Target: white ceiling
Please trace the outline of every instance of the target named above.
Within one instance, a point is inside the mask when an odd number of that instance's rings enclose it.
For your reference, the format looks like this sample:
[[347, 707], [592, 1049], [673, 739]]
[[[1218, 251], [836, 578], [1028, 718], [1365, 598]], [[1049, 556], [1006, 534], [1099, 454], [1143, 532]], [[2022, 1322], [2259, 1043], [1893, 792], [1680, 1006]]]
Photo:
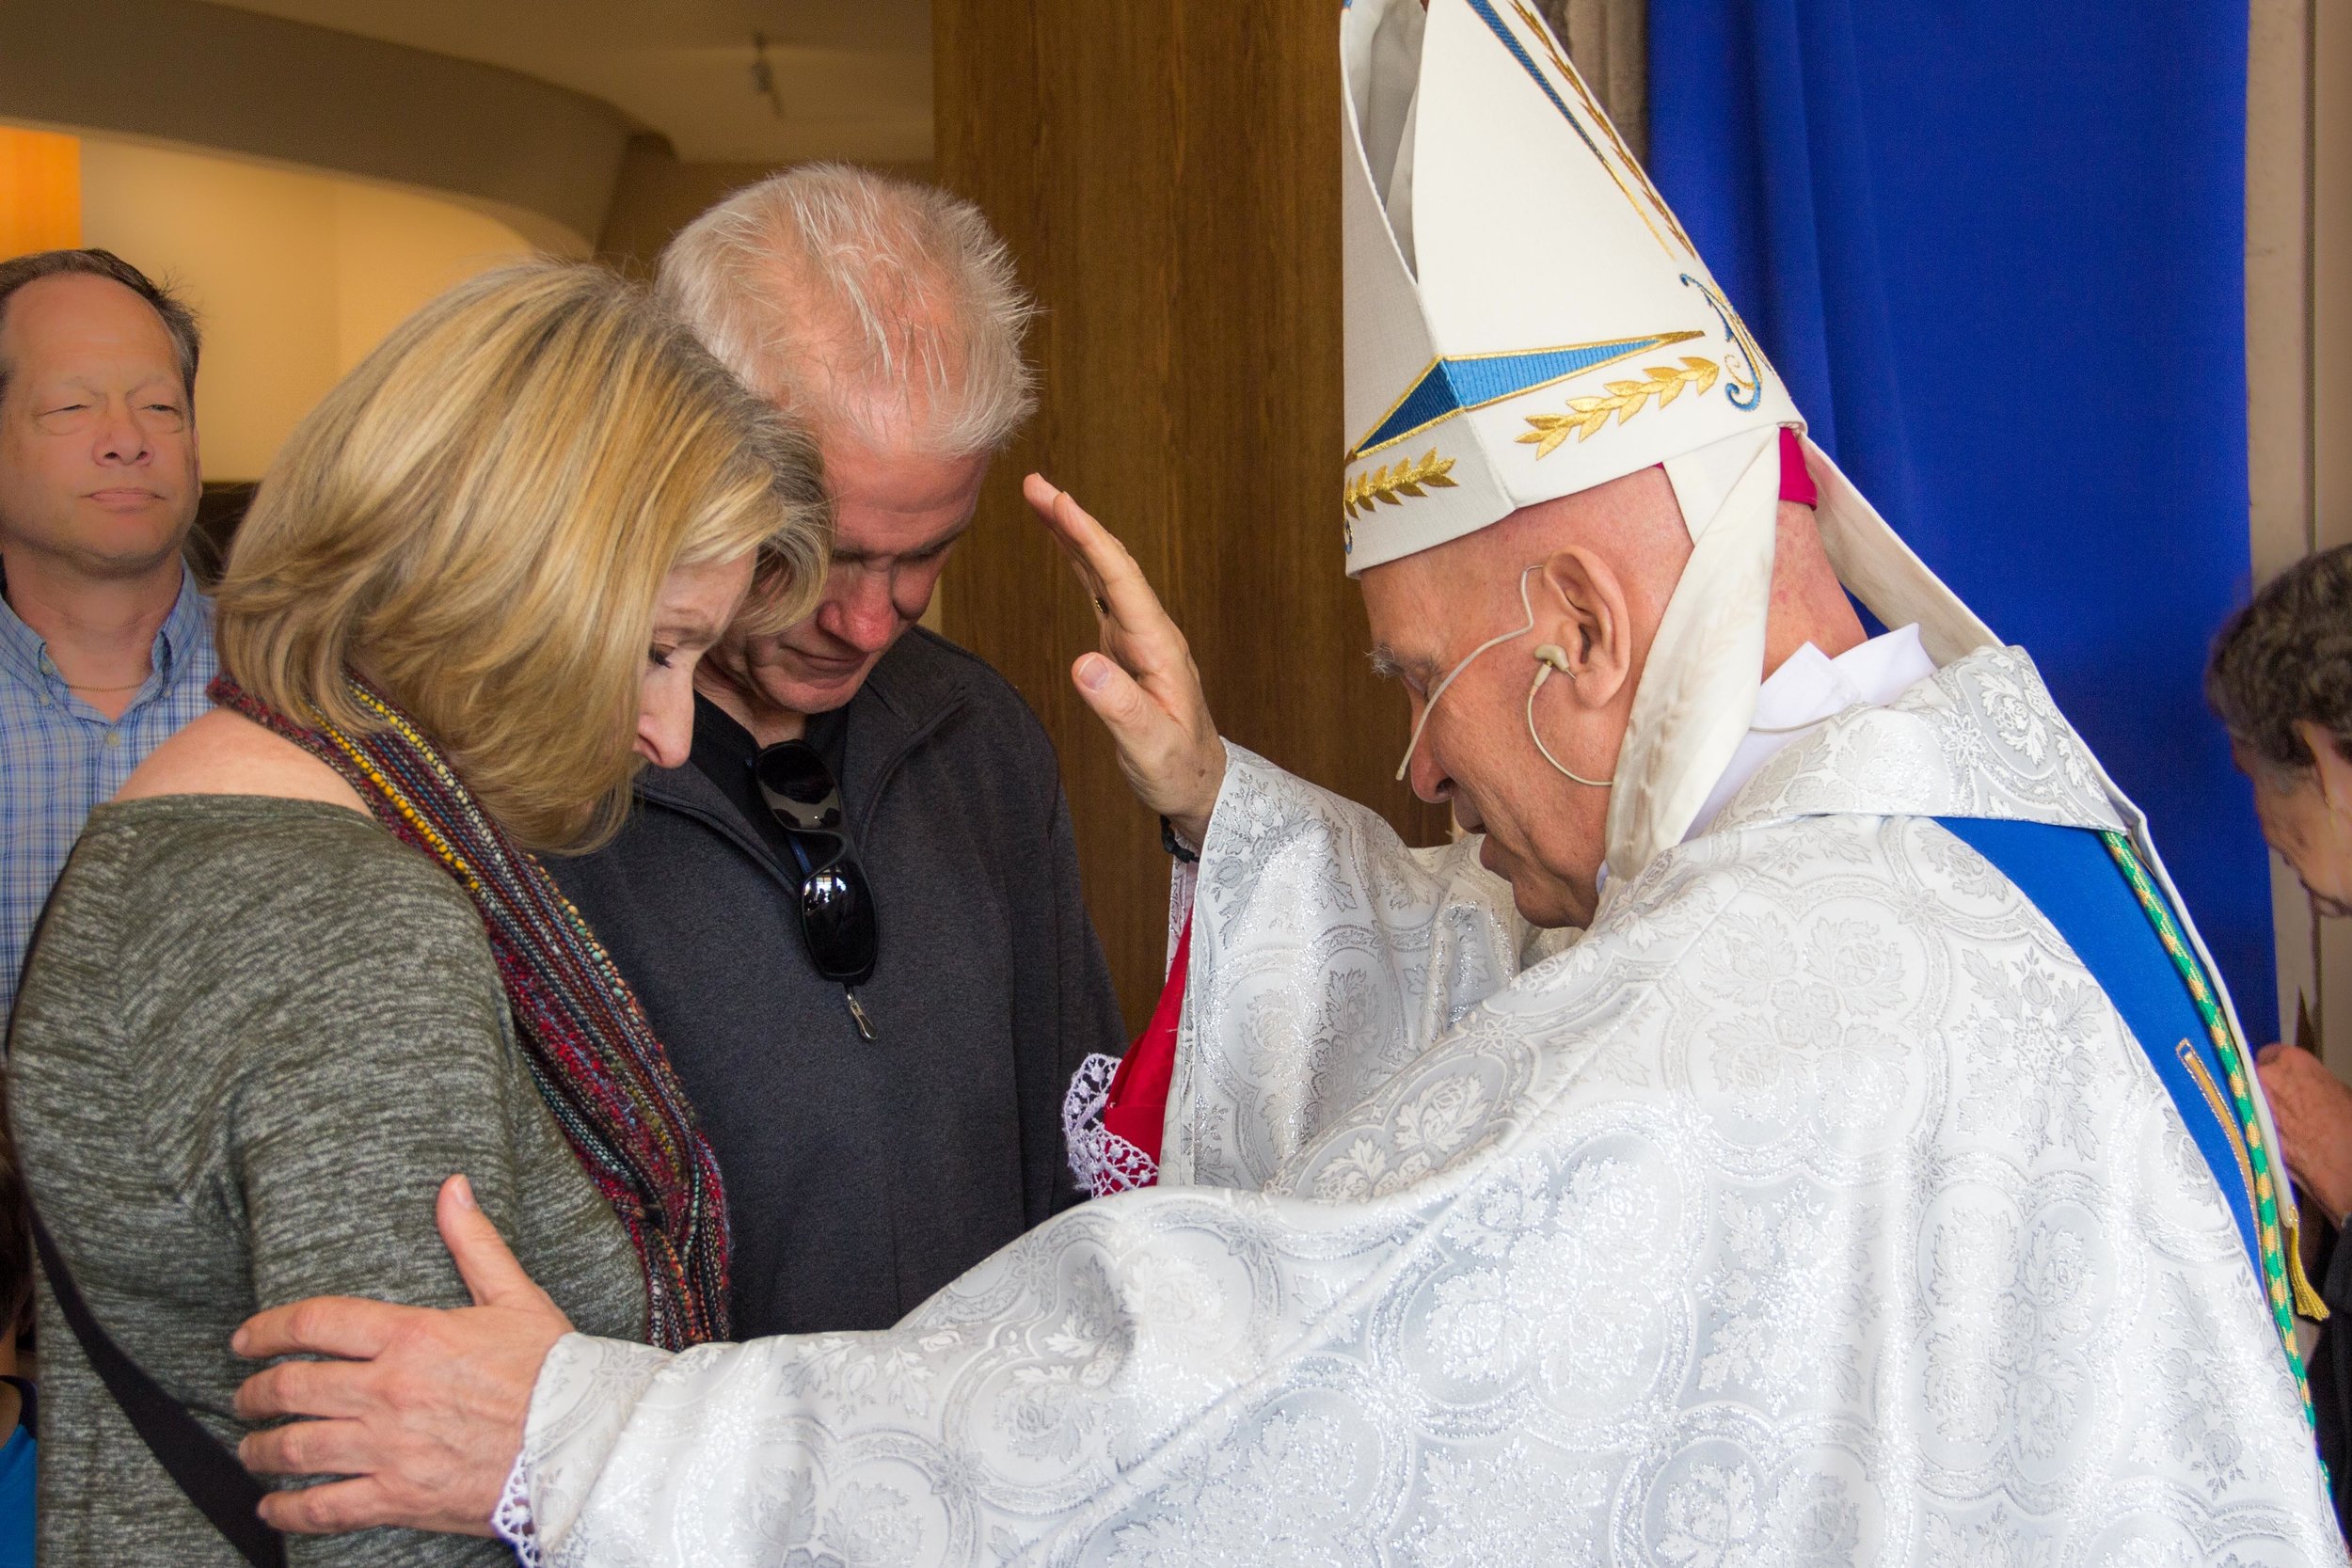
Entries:
[[[771, 163], [826, 156], [922, 162], [932, 157], [930, 0], [224, 0], [242, 8], [506, 68], [603, 99], [670, 140], [683, 160]], [[763, 33], [783, 113], [754, 89], [754, 33]]]

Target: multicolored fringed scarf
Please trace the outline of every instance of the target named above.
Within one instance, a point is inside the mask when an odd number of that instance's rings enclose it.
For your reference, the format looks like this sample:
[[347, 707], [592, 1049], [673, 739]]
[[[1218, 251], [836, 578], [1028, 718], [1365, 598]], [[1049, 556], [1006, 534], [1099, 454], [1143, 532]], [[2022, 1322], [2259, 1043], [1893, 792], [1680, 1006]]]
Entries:
[[348, 782], [389, 832], [435, 859], [469, 894], [482, 917], [531, 1071], [575, 1154], [623, 1222], [644, 1267], [653, 1343], [671, 1350], [727, 1336], [730, 1239], [720, 1171], [663, 1051], [634, 996], [584, 921], [533, 856], [516, 847], [485, 813], [431, 742], [394, 705], [360, 679], [347, 675], [349, 696], [382, 727], [365, 736], [306, 726], [271, 708], [222, 674], [211, 686], [212, 698], [317, 755]]

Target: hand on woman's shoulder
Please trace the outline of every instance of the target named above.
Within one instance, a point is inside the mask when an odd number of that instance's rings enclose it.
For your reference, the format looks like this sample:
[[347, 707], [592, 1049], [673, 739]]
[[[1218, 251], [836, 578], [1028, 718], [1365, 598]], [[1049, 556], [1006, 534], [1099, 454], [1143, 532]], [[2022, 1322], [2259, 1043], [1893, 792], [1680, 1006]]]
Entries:
[[219, 707], [195, 720], [164, 742], [134, 771], [114, 798], [118, 801], [169, 795], [249, 795], [311, 800], [344, 806], [365, 816], [367, 808], [348, 784], [318, 757], [237, 713]]

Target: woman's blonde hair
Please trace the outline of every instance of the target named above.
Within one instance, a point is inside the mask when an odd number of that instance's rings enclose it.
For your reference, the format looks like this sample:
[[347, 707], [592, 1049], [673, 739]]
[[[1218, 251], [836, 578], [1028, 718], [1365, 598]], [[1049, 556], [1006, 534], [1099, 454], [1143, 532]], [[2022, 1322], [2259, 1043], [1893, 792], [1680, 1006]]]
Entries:
[[743, 388], [644, 290], [594, 265], [540, 261], [493, 271], [447, 292], [409, 318], [330, 392], [293, 434], [267, 474], [239, 532], [215, 599], [221, 662], [249, 692], [294, 719], [358, 731], [366, 722], [343, 688], [346, 668], [371, 680], [443, 751], [485, 811], [526, 847], [576, 850], [609, 837], [627, 810], [641, 687], [660, 590], [673, 569], [759, 554], [756, 619], [777, 628], [811, 610], [826, 569], [826, 503], [813, 441]]

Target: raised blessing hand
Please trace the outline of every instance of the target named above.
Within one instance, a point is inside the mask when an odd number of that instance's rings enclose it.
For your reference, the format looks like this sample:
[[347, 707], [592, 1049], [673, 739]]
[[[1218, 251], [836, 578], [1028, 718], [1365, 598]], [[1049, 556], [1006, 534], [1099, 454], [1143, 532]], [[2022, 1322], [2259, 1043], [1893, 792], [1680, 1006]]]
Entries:
[[1192, 845], [1201, 845], [1224, 779], [1227, 757], [1186, 641], [1124, 546], [1070, 497], [1035, 473], [1025, 480], [1024, 496], [1057, 541], [1094, 604], [1101, 630], [1100, 652], [1084, 655], [1073, 663], [1072, 676], [1081, 697], [1109, 730], [1130, 785], [1148, 808], [1166, 816]]

